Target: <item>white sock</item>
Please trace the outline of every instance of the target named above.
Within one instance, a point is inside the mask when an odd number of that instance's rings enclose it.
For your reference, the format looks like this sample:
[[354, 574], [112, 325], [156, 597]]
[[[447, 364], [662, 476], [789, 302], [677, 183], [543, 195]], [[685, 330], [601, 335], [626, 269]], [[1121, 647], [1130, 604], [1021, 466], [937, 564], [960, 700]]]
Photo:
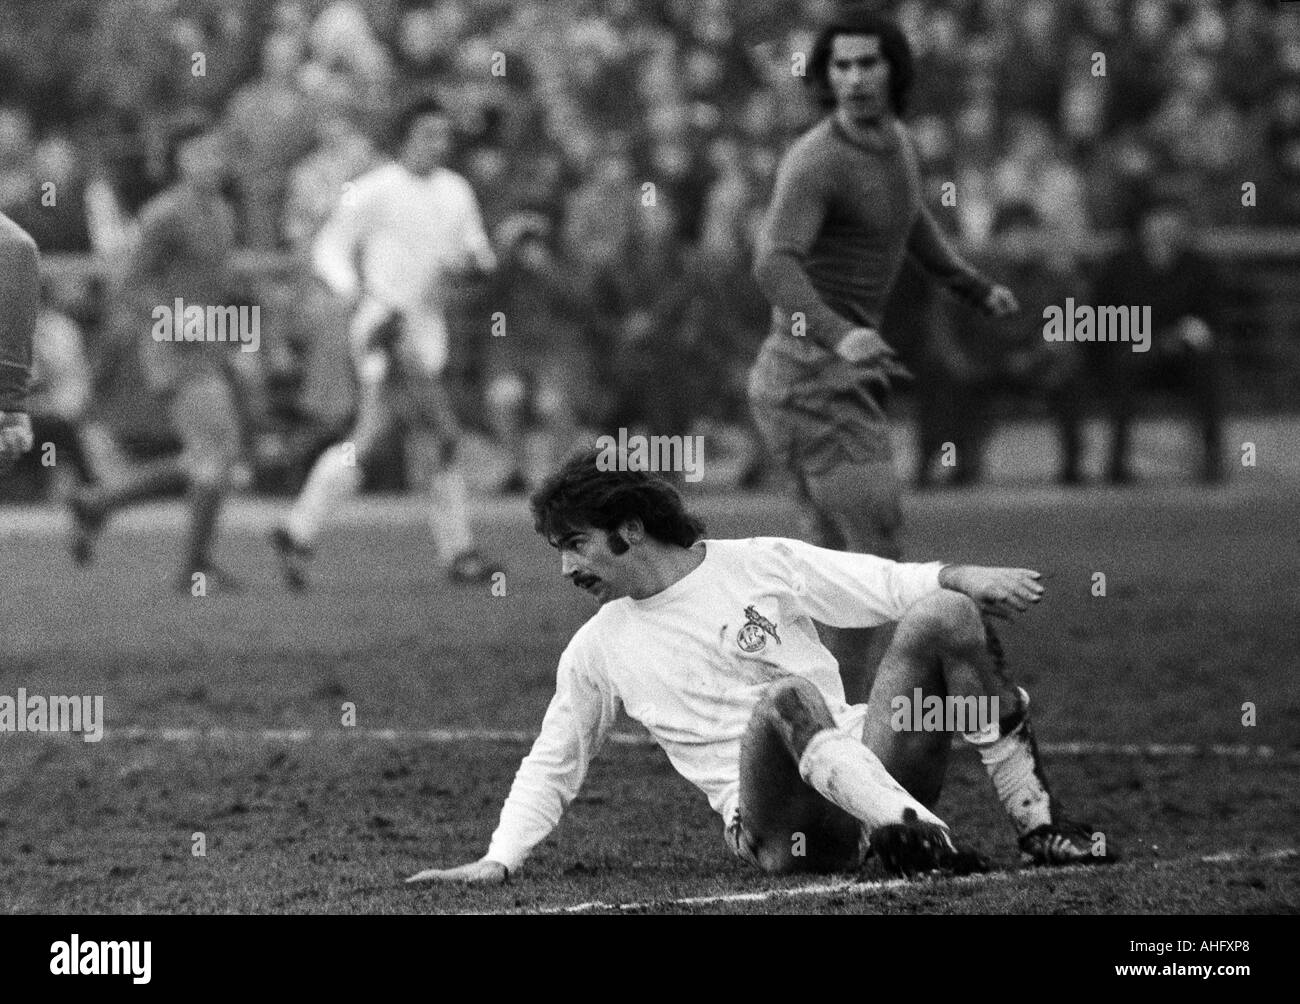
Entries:
[[356, 462], [353, 445], [340, 443], [332, 446], [318, 458], [289, 515], [287, 527], [293, 540], [304, 547], [314, 546], [329, 510], [340, 501], [357, 493], [361, 483], [361, 471]]
[[1007, 734], [990, 739], [977, 733], [967, 734], [964, 738], [976, 747], [993, 784], [998, 799], [1010, 818], [1018, 834], [1022, 836], [1039, 826], [1049, 824], [1052, 820], [1050, 793], [1037, 769], [1037, 760], [1027, 714], [1029, 698], [1024, 690], [1020, 688], [1021, 706], [1025, 713], [1020, 723]]
[[429, 478], [428, 490], [429, 504], [429, 522], [439, 553], [444, 564], [450, 564], [456, 557], [473, 548], [473, 539], [468, 516], [468, 494], [464, 476], [459, 466], [450, 466], [432, 472]]
[[910, 795], [887, 771], [877, 756], [855, 737], [836, 728], [828, 728], [815, 735], [805, 749], [799, 764], [800, 776], [819, 793], [873, 830], [878, 826], [903, 822], [903, 809], [912, 808], [921, 820], [946, 827], [945, 823]]

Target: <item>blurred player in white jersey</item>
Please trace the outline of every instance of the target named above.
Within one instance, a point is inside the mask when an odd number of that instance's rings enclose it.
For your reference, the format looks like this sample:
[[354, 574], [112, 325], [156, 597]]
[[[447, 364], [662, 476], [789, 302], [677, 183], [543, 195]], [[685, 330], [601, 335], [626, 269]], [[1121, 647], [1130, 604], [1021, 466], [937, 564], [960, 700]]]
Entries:
[[[562, 574], [601, 603], [601, 608], [576, 634], [560, 658], [556, 691], [531, 752], [521, 765], [485, 857], [457, 868], [426, 870], [408, 880], [502, 882], [556, 826], [622, 710], [647, 728], [678, 771], [702, 791], [723, 821], [725, 839], [736, 857], [769, 873], [851, 870], [873, 855], [887, 871], [908, 875], [935, 870], [957, 873], [988, 868], [982, 856], [957, 846], [947, 826], [932, 810], [940, 792], [955, 731], [976, 747], [1017, 836], [1024, 864], [1108, 863], [1115, 854], [1089, 827], [1066, 821], [1047, 787], [1028, 715], [1029, 696], [1007, 678], [1001, 651], [984, 618], [1022, 613], [1043, 596], [1038, 573], [1024, 569], [905, 563], [778, 538], [708, 541], [671, 484], [647, 472], [602, 471], [599, 452], [571, 459], [531, 499], [536, 527], [560, 552]], [[819, 639], [814, 621], [850, 628], [898, 622], [866, 704], [847, 704], [835, 659]], [[985, 715], [900, 716], [898, 700], [932, 706], [933, 700], [985, 708]]]
[[452, 582], [487, 581], [499, 568], [484, 560], [475, 547], [468, 516], [465, 478], [457, 457], [460, 432], [442, 376], [448, 357], [447, 305], [450, 279], [488, 275], [497, 265], [472, 191], [466, 179], [443, 166], [450, 148], [452, 124], [436, 101], [425, 100], [411, 106], [397, 124], [402, 143], [399, 159], [362, 175], [349, 186], [314, 244], [314, 271], [351, 309], [351, 339], [361, 385], [357, 419], [350, 436], [327, 450], [316, 462], [285, 524], [271, 534], [287, 584], [296, 590], [306, 586], [305, 571], [330, 508], [359, 490], [364, 466], [396, 425], [416, 466], [428, 476], [430, 524], [443, 566]]

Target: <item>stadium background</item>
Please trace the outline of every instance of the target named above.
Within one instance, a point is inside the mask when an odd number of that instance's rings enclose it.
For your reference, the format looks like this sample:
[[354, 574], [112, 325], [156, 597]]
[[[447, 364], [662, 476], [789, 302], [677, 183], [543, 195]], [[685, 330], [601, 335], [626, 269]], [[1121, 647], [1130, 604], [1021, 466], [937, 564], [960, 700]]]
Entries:
[[[314, 295], [296, 248], [339, 196], [338, 181], [366, 162], [361, 136], [382, 152], [391, 115], [406, 97], [433, 91], [447, 103], [459, 130], [453, 166], [470, 177], [498, 241], [526, 226], [544, 226], [580, 301], [560, 321], [602, 363], [602, 392], [582, 416], [590, 426], [643, 423], [656, 431], [682, 432], [697, 419], [744, 424], [743, 375], [765, 330], [766, 308], [748, 273], [748, 247], [781, 151], [817, 114], [790, 60], [811, 45], [810, 27], [837, 7], [829, 2], [618, 0], [603, 3], [514, 0], [210, 2], [202, 0], [15, 0], [0, 11], [0, 208], [32, 232], [45, 252], [48, 300], [82, 328], [95, 394], [92, 416], [103, 420], [129, 454], [165, 448], [167, 436], [133, 372], [138, 332], [115, 330], [110, 319], [115, 276], [138, 207], [165, 185], [169, 137], [197, 120], [225, 128], [251, 301], [263, 307], [262, 349], [255, 360], [268, 400], [248, 431], [256, 488], [290, 490], [321, 443], [346, 428], [352, 392], [340, 318]], [[932, 193], [949, 178], [959, 185], [959, 207], [935, 209], [972, 255], [980, 253], [999, 203], [1028, 198], [1063, 241], [1095, 264], [1113, 244], [1128, 212], [1157, 186], [1189, 197], [1225, 279], [1223, 329], [1234, 411], [1288, 410], [1300, 389], [1296, 269], [1300, 238], [1300, 14], [1266, 2], [1198, 0], [910, 0], [882, 5], [900, 18], [917, 53], [918, 81], [909, 118], [921, 146]], [[934, 292], [920, 276], [903, 275], [885, 335], [915, 364], [935, 323]], [[487, 340], [481, 304], [465, 294], [453, 350], [467, 421], [476, 423]], [[655, 338], [629, 352], [633, 314], [651, 317]], [[4, 490], [11, 496], [36, 492], [34, 459]], [[639, 202], [646, 181], [657, 188], [653, 225]], [[371, 479], [395, 487], [402, 479], [397, 464]], [[1257, 186], [1257, 206], [1241, 205], [1245, 180]], [[1106, 76], [1090, 74], [1094, 51], [1106, 56]], [[49, 180], [57, 185], [55, 207], [38, 198]], [[489, 73], [497, 52], [506, 56], [504, 76]], [[320, 137], [333, 129], [333, 145], [320, 153]]]

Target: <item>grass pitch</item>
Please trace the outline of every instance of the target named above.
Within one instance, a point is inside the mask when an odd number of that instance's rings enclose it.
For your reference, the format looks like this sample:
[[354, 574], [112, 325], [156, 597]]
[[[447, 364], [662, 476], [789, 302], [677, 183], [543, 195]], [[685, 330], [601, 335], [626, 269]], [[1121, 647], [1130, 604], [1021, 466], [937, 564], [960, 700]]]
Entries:
[[[71, 569], [63, 546], [63, 514], [0, 512], [0, 694], [103, 694], [107, 729], [97, 745], [66, 735], [0, 734], [0, 909], [12, 912], [436, 912], [582, 909], [593, 912], [1295, 912], [1300, 901], [1296, 792], [1300, 774], [1300, 704], [1296, 697], [1300, 499], [1290, 485], [1238, 485], [1216, 492], [1169, 486], [1121, 492], [998, 489], [909, 499], [908, 556], [1036, 567], [1048, 575], [1048, 599], [1002, 634], [1012, 668], [1031, 693], [1040, 741], [1088, 745], [1046, 756], [1052, 784], [1069, 807], [1120, 845], [1126, 862], [1110, 870], [1018, 873], [1012, 836], [973, 752], [959, 750], [938, 812], [995, 860], [995, 878], [855, 885], [855, 876], [764, 878], [733, 861], [721, 841], [721, 822], [657, 749], [637, 741], [611, 744], [594, 765], [582, 794], [519, 877], [501, 889], [406, 887], [400, 879], [425, 866], [465, 862], [482, 854], [526, 742], [502, 733], [535, 731], [552, 690], [557, 655], [591, 610], [588, 598], [559, 579], [556, 556], [531, 531], [523, 503], [490, 503], [479, 520], [484, 549], [507, 560], [506, 596], [446, 586], [435, 572], [418, 506], [385, 502], [349, 512], [325, 541], [309, 594], [283, 592], [264, 535], [276, 510], [265, 502], [235, 505], [226, 522], [218, 559], [249, 582], [243, 595], [188, 597], [174, 592], [181, 517], [176, 505], [146, 508], [111, 528], [95, 568]], [[713, 496], [697, 499], [713, 536], [794, 533], [791, 509], [780, 496]], [[1207, 753], [1098, 751], [1098, 746], [1191, 744]], [[356, 727], [341, 725], [344, 702], [356, 704]], [[433, 728], [462, 730], [459, 736], [425, 737]], [[1249, 749], [1213, 753], [1215, 743]], [[1257, 724], [1242, 725], [1249, 702]]]

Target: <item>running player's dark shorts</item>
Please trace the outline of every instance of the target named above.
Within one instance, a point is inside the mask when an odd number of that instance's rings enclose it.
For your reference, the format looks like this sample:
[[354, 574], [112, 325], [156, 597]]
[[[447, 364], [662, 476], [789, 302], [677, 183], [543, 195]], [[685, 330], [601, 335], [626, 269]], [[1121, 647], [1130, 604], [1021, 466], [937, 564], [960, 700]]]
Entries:
[[168, 412], [175, 431], [182, 442], [182, 457], [188, 469], [202, 476], [221, 477], [239, 457], [241, 449], [241, 433], [237, 406], [229, 382], [216, 371], [198, 370], [180, 377], [168, 395]]
[[807, 363], [773, 347], [771, 338], [764, 345], [750, 373], [748, 390], [751, 409], [757, 426], [779, 462], [801, 479], [822, 474], [844, 464], [893, 464], [893, 451], [885, 403], [888, 386], [879, 371], [834, 357]]

